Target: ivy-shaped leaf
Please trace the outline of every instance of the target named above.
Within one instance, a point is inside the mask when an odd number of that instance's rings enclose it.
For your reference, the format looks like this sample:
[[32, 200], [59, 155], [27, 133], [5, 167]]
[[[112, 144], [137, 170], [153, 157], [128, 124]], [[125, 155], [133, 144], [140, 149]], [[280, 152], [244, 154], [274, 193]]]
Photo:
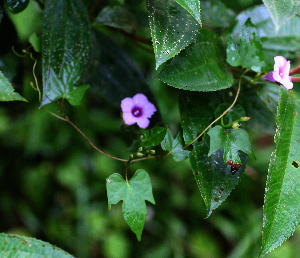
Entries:
[[171, 152], [175, 161], [182, 161], [188, 158], [188, 155], [189, 151], [183, 149], [184, 143], [182, 132], [179, 132], [176, 138], [174, 139], [171, 132], [169, 128], [168, 128], [164, 139], [161, 143], [161, 146], [163, 150], [166, 150]]
[[156, 204], [152, 192], [152, 188], [149, 176], [147, 172], [142, 169], [138, 169], [134, 175], [129, 181], [125, 181], [121, 175], [117, 173], [112, 174], [106, 181], [108, 201], [109, 209], [112, 204], [116, 204], [123, 199], [122, 209], [125, 220], [140, 241], [147, 213], [145, 201], [147, 200], [153, 204]]
[[189, 45], [195, 38], [200, 28], [200, 26], [194, 17], [184, 8], [174, 0], [147, 0], [147, 8], [151, 32], [152, 38], [156, 61], [156, 69], [162, 64], [179, 53], [183, 49]]
[[216, 91], [230, 87], [233, 83], [233, 79], [230, 68], [228, 66], [225, 61], [226, 59], [220, 38], [215, 32], [206, 29], [202, 29], [193, 43], [183, 50], [176, 56], [170, 60], [168, 60], [161, 70], [157, 77], [166, 83], [180, 89], [194, 91]]
[[156, 146], [160, 144], [164, 139], [166, 134], [166, 130], [164, 127], [156, 126], [149, 130], [141, 136], [142, 146], [146, 148], [152, 146]]
[[277, 129], [275, 137], [276, 148], [271, 157], [265, 195], [264, 206], [263, 232], [262, 237], [262, 246], [259, 258], [264, 256], [264, 255], [280, 245], [289, 237], [290, 237], [300, 224], [300, 204], [299, 200], [300, 192], [300, 169], [299, 165], [300, 161], [299, 156], [300, 150], [300, 146], [299, 142], [300, 138], [300, 94], [293, 91], [289, 91], [280, 86], [280, 92], [277, 113]]
[[86, 9], [81, 0], [45, 0], [45, 4], [43, 20], [42, 51], [43, 67], [43, 93], [41, 106], [49, 103], [52, 101], [46, 96], [54, 94], [50, 91], [54, 87], [48, 84], [53, 81], [54, 73], [60, 80], [64, 81], [62, 71], [64, 66], [76, 59], [79, 60], [80, 66], [80, 71], [84, 71], [86, 65], [89, 59], [90, 53], [90, 47], [91, 41], [89, 20]]
[[82, 85], [78, 87], [75, 86], [76, 82], [80, 79], [80, 69], [79, 60], [74, 60], [76, 61], [72, 61], [64, 66], [61, 73], [61, 79], [58, 78], [52, 68], [50, 68], [50, 74], [49, 78], [47, 82], [48, 86], [48, 90], [46, 94], [47, 98], [52, 101], [55, 101], [61, 98], [67, 99], [71, 105], [79, 105], [82, 98], [85, 92], [89, 87], [89, 85]]
[[259, 73], [262, 72], [262, 67], [265, 66], [264, 57], [261, 41], [260, 41], [257, 30], [251, 22], [249, 18], [246, 22], [239, 36], [240, 38], [240, 43], [239, 45], [234, 42], [232, 38], [228, 38], [227, 55], [227, 61], [230, 65], [235, 66], [242, 66], [243, 68], [247, 68]]
[[14, 93], [14, 88], [13, 88], [11, 83], [8, 80], [3, 74], [0, 70], [0, 101], [12, 101], [16, 100], [21, 101], [28, 101], [17, 93], [15, 91]]
[[22, 257], [39, 258], [43, 257], [60, 258], [72, 258], [75, 257], [71, 255], [57, 247], [50, 244], [33, 238], [14, 235], [10, 235], [2, 233], [0, 233], [0, 257]]
[[235, 163], [241, 163], [240, 156], [239, 158], [238, 151], [240, 150], [250, 155], [252, 152], [251, 144], [248, 133], [242, 129], [234, 130], [236, 129], [225, 129], [219, 125], [217, 125], [211, 129], [208, 133], [210, 137], [210, 150], [208, 156], [212, 155], [213, 153], [222, 148], [224, 149], [224, 162], [226, 162], [230, 159]]
[[272, 19], [272, 20], [275, 25], [276, 31], [278, 32], [279, 30], [285, 23], [299, 12], [300, 5], [299, 1], [291, 0], [284, 0], [286, 1], [278, 0], [263, 0], [263, 2], [268, 10]]

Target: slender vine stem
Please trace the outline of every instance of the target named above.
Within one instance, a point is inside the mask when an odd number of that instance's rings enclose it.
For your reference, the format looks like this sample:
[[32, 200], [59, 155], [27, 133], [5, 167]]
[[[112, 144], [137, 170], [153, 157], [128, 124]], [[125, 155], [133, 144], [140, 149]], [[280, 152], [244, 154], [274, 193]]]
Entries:
[[187, 148], [189, 146], [199, 139], [211, 126], [227, 114], [232, 107], [234, 106], [238, 98], [240, 91], [241, 87], [242, 75], [241, 75], [239, 80], [238, 89], [234, 100], [232, 104], [217, 118], [202, 131], [195, 139], [183, 147], [183, 149]]

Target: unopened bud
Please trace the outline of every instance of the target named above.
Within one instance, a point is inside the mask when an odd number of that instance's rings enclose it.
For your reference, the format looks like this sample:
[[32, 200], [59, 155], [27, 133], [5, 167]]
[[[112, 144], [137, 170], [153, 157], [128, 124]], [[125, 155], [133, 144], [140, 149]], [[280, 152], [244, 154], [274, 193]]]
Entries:
[[132, 159], [134, 158], [134, 155], [132, 154], [131, 153], [129, 157], [131, 158], [129, 159]]
[[144, 154], [139, 152], [137, 154], [136, 152], [136, 157], [140, 158], [144, 156]]
[[138, 150], [138, 152], [141, 152], [143, 149], [143, 147], [140, 147]]
[[155, 150], [150, 150], [150, 154], [153, 155], [155, 154]]
[[241, 116], [240, 121], [247, 121], [252, 117], [242, 117]]
[[240, 125], [238, 122], [234, 122], [232, 125], [232, 127], [233, 129], [238, 130]]

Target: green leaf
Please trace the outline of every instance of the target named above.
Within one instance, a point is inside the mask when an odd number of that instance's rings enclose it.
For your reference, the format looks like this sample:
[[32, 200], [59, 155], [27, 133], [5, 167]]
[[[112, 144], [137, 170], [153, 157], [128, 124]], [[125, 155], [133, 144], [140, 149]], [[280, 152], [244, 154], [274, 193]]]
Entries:
[[[92, 56], [97, 58], [95, 60], [98, 64], [95, 70], [91, 67], [91, 78], [85, 82], [91, 85], [91, 91], [93, 91], [94, 95], [100, 95], [107, 101], [115, 107], [119, 109], [122, 100], [127, 97], [132, 97], [138, 93], [142, 93], [147, 97], [149, 101], [155, 105], [156, 102], [142, 71], [128, 54], [119, 46], [103, 34], [96, 32], [95, 37], [96, 41], [92, 43], [95, 50], [101, 52]], [[161, 121], [159, 112], [155, 112], [151, 119], [150, 125], [156, 122]]]
[[152, 188], [149, 176], [147, 172], [142, 169], [138, 169], [133, 177], [129, 181], [125, 181], [121, 175], [117, 173], [112, 174], [106, 181], [108, 201], [109, 206], [112, 204], [116, 204], [123, 199], [122, 209], [125, 220], [140, 241], [147, 213], [145, 201], [147, 200], [153, 204], [155, 204], [154, 198], [152, 192]]
[[171, 152], [175, 161], [182, 161], [188, 158], [189, 151], [182, 148], [184, 146], [184, 142], [182, 132], [179, 132], [176, 138], [174, 139], [171, 132], [169, 128], [168, 128], [164, 139], [161, 143], [161, 146], [163, 150], [166, 150]]
[[42, 106], [51, 102], [47, 95], [53, 95], [52, 88], [58, 85], [50, 85], [48, 84], [54, 82], [54, 75], [63, 81], [64, 74], [62, 74], [63, 67], [76, 59], [80, 61], [80, 70], [84, 71], [90, 55], [90, 26], [87, 12], [81, 0], [46, 0], [45, 4], [43, 22], [42, 47], [43, 71], [43, 93], [41, 106]]
[[168, 84], [177, 88], [193, 91], [215, 91], [227, 88], [231, 86], [233, 82], [231, 71], [225, 61], [226, 57], [225, 57], [221, 41], [217, 34], [210, 30], [202, 29], [199, 33], [196, 39], [192, 44], [182, 51], [175, 57], [168, 61], [162, 68], [157, 77]]
[[61, 98], [67, 99], [71, 105], [79, 105], [82, 98], [85, 92], [89, 87], [89, 85], [83, 85], [79, 87], [74, 86], [80, 77], [80, 69], [79, 60], [74, 60], [76, 61], [72, 61], [64, 66], [61, 73], [61, 79], [57, 78], [56, 74], [52, 68], [50, 68], [50, 76], [47, 83], [49, 85], [48, 90], [46, 94], [47, 98], [52, 101], [55, 101]]
[[300, 194], [300, 184], [299, 161], [300, 146], [299, 142], [300, 136], [300, 95], [293, 91], [288, 91], [280, 86], [279, 102], [277, 112], [277, 129], [275, 137], [276, 148], [271, 157], [265, 195], [262, 246], [259, 258], [283, 243], [297, 228], [300, 222], [299, 214], [300, 210], [299, 198]]
[[156, 146], [160, 144], [164, 139], [166, 134], [166, 130], [164, 127], [156, 126], [149, 130], [141, 136], [142, 146], [146, 148], [152, 146]]
[[156, 69], [162, 64], [179, 53], [183, 49], [189, 45], [195, 38], [200, 28], [200, 25], [190, 13], [174, 0], [147, 0], [147, 8], [151, 32], [152, 38], [156, 61]]
[[97, 17], [95, 22], [92, 27], [97, 27], [103, 25], [109, 26], [114, 28], [123, 29], [127, 31], [131, 31], [134, 29], [136, 29], [137, 23], [133, 15], [129, 12], [127, 8], [120, 6], [108, 6], [104, 8], [103, 8]]
[[57, 247], [50, 244], [33, 238], [14, 235], [10, 235], [2, 233], [0, 233], [0, 257], [22, 257], [39, 258], [43, 257], [60, 258], [70, 258], [75, 257]]
[[41, 50], [41, 38], [37, 36], [35, 32], [33, 33], [29, 36], [29, 40], [28, 38], [30, 45], [31, 43], [33, 47], [36, 52], [40, 52]]
[[272, 19], [272, 20], [275, 25], [276, 31], [280, 31], [278, 30], [290, 19], [296, 15], [299, 11], [299, 1], [291, 0], [284, 0], [286, 1], [278, 0], [263, 0], [263, 2], [268, 10]]
[[214, 209], [215, 209], [227, 198], [234, 187], [238, 184], [245, 169], [246, 165], [247, 155], [243, 153], [240, 153], [242, 167], [232, 176], [231, 170], [231, 166], [227, 165], [226, 164], [223, 159], [223, 149], [221, 149], [212, 154], [213, 155], [208, 156], [209, 146], [209, 140], [206, 134], [201, 142], [196, 142], [193, 144], [194, 148], [189, 155], [190, 162], [196, 182], [200, 191], [205, 204], [207, 209], [207, 217], [209, 217]]
[[[246, 166], [247, 155], [241, 152], [240, 155], [242, 165], [235, 175], [231, 175], [231, 166], [225, 164], [223, 157], [223, 148], [217, 151], [208, 157], [209, 147], [210, 147], [209, 138], [206, 133], [203, 138], [193, 143], [193, 149], [189, 154], [189, 158], [195, 180], [198, 186], [208, 211], [207, 216], [211, 214], [213, 209], [216, 209], [227, 197], [233, 188], [237, 185]], [[199, 92], [179, 91], [179, 106], [183, 131], [183, 135], [186, 143], [188, 143], [195, 139], [212, 121], [214, 118], [214, 112], [219, 105], [223, 100], [223, 94], [220, 92], [208, 92], [210, 93]]]
[[203, 24], [207, 26], [216, 27], [227, 28], [232, 23], [235, 18], [236, 14], [232, 10], [227, 8], [225, 4], [222, 1], [218, 0], [211, 0], [209, 1], [201, 1], [201, 19]]
[[245, 24], [240, 34], [240, 45], [235, 44], [231, 38], [228, 39], [227, 54], [227, 61], [230, 65], [235, 66], [242, 66], [243, 68], [247, 68], [259, 73], [262, 71], [262, 67], [265, 66], [264, 60], [264, 56], [261, 42], [259, 38], [258, 33], [256, 29], [251, 22], [249, 18]]
[[13, 89], [12, 85], [3, 74], [0, 70], [0, 101], [12, 101], [16, 100], [23, 101], [28, 101], [17, 93], [15, 92], [14, 91], [14, 87]]
[[218, 125], [211, 129], [208, 133], [210, 137], [210, 150], [208, 156], [212, 155], [215, 152], [222, 148], [224, 149], [224, 162], [227, 162], [228, 159], [231, 159], [235, 163], [241, 163], [240, 156], [239, 158], [238, 151], [240, 150], [250, 155], [252, 152], [251, 144], [248, 133], [242, 129], [234, 130], [236, 129], [225, 129]]
[[178, 3], [188, 11], [197, 21], [200, 25], [201, 26], [200, 8], [200, 1], [198, 0], [176, 0], [177, 4]]
[[[229, 124], [241, 118], [241, 117], [245, 117], [246, 115], [245, 111], [241, 105], [236, 105], [230, 109], [223, 118], [223, 123], [226, 124], [224, 125]], [[229, 105], [224, 103], [220, 104], [220, 105], [215, 112], [215, 118], [217, 118], [220, 116], [228, 109]]]
[[296, 52], [300, 50], [300, 28], [299, 17], [295, 17], [287, 21], [279, 31], [276, 31], [275, 27], [269, 14], [265, 6], [263, 5], [259, 5], [254, 7], [249, 8], [238, 15], [230, 28], [228, 28], [224, 34], [224, 38], [230, 36], [235, 40], [239, 40], [239, 35], [242, 29], [244, 24], [248, 18], [251, 18], [251, 21], [255, 26], [257, 30], [263, 46], [266, 62], [268, 65], [268, 71], [272, 70], [274, 65], [274, 56], [284, 56], [288, 59], [297, 57]]

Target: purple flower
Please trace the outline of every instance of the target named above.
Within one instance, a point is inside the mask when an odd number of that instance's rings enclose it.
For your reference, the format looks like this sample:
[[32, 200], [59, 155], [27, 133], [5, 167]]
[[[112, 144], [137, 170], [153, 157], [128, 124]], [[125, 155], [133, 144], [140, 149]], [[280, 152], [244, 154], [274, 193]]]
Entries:
[[289, 76], [290, 68], [290, 61], [288, 61], [282, 56], [277, 56], [273, 58], [275, 62], [274, 67], [274, 71], [268, 73], [268, 74], [263, 77], [263, 79], [268, 80], [274, 82], [276, 81], [283, 85], [286, 89], [292, 89], [293, 87], [292, 78], [293, 77]]
[[126, 124], [131, 125], [135, 123], [137, 123], [140, 128], [147, 128], [150, 122], [148, 118], [149, 118], [153, 115], [155, 111], [157, 111], [154, 105], [148, 101], [147, 97], [141, 93], [137, 93], [133, 98], [126, 97], [128, 98], [123, 99], [121, 103], [121, 107], [123, 112], [123, 119]]

